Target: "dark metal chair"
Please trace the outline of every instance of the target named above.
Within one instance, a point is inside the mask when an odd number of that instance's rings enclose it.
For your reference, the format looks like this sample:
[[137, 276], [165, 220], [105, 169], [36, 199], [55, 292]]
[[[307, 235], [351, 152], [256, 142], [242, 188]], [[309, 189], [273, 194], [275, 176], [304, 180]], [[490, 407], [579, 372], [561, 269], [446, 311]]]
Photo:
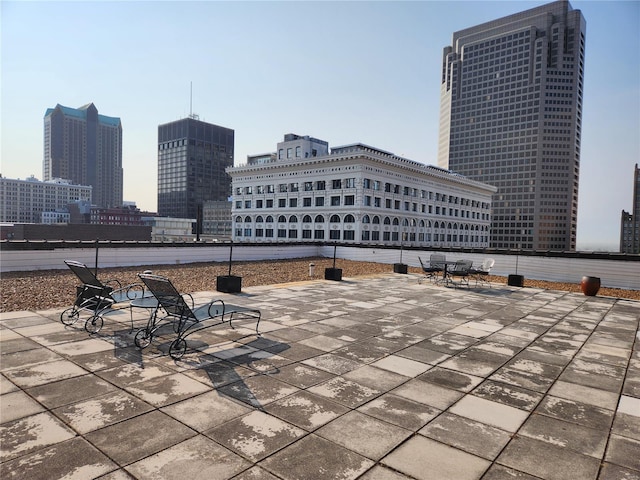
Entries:
[[491, 269], [495, 265], [495, 260], [491, 258], [488, 258], [483, 261], [482, 265], [477, 268], [470, 268], [470, 275], [475, 281], [476, 287], [480, 283], [486, 284], [491, 286], [487, 279]]
[[445, 254], [431, 254], [430, 256], [429, 265], [425, 265], [425, 263], [418, 257], [423, 271], [428, 279], [434, 282], [437, 277], [439, 273], [443, 272], [444, 268], [444, 263], [446, 259]]
[[198, 331], [228, 322], [230, 327], [233, 328], [232, 321], [235, 317], [257, 319], [255, 330], [259, 336], [259, 324], [261, 317], [261, 313], [259, 309], [229, 304], [220, 299], [213, 300], [204, 305], [195, 307], [193, 297], [189, 294], [183, 294], [178, 291], [168, 278], [151, 274], [139, 274], [140, 278], [158, 302], [158, 308], [162, 308], [166, 314], [160, 320], [156, 311], [150, 318], [148, 324], [135, 335], [134, 341], [138, 348], [144, 348], [151, 343], [154, 333], [164, 324], [171, 322], [178, 337], [170, 344], [169, 355], [176, 360], [183, 356], [187, 349], [186, 337]]
[[[106, 282], [100, 281], [92, 270], [80, 262], [65, 260], [64, 262], [80, 281], [81, 285], [76, 287], [76, 299], [73, 306], [66, 309], [62, 312], [60, 317], [63, 324], [72, 325], [78, 320], [82, 311], [88, 312], [90, 316], [85, 322], [84, 328], [90, 333], [98, 333], [104, 324], [103, 314], [110, 310], [114, 305], [146, 297], [151, 297], [151, 293], [145, 290], [143, 284], [133, 284], [124, 286], [117, 280], [113, 279]], [[133, 331], [133, 314], [131, 311], [131, 331]]]
[[460, 285], [465, 285], [469, 288], [469, 281], [468, 281], [472, 265], [472, 261], [468, 260], [458, 260], [452, 268], [448, 269], [447, 275], [448, 277], [448, 283], [453, 284], [455, 288]]

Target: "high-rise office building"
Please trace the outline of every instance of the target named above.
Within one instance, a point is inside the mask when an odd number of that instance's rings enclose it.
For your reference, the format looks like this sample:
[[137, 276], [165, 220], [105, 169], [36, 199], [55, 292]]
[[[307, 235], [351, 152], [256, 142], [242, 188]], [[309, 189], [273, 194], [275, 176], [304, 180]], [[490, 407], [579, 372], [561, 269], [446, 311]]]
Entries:
[[438, 165], [476, 180], [499, 187], [494, 197], [490, 245], [495, 248], [550, 250], [575, 250], [580, 156], [586, 22], [580, 11], [572, 9], [568, 1], [558, 1], [453, 33], [452, 45], [443, 51]]
[[201, 121], [194, 115], [190, 117], [158, 126], [158, 215], [165, 217], [197, 219], [204, 203], [208, 201], [227, 201], [231, 194], [231, 180], [225, 169], [233, 165], [234, 155], [234, 130]]
[[620, 253], [640, 254], [640, 169], [636, 163], [634, 170], [633, 181], [632, 213], [630, 213], [623, 210], [621, 217]]
[[83, 185], [93, 186], [92, 202], [99, 207], [120, 207], [123, 203], [122, 136], [122, 127], [120, 119], [99, 114], [95, 104], [91, 103], [77, 109], [66, 107], [59, 104], [47, 110], [44, 117], [44, 146], [43, 177], [45, 182], [59, 177]]

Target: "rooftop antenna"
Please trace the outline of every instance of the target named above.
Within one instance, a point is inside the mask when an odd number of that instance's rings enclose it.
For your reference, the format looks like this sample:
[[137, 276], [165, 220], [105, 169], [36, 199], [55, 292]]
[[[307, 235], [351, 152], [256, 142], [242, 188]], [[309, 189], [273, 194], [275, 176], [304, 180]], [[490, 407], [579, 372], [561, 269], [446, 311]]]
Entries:
[[192, 110], [192, 82], [190, 82], [190, 111], [189, 118], [195, 119], [198, 120], [199, 118], [199, 116], [198, 115], [193, 113]]

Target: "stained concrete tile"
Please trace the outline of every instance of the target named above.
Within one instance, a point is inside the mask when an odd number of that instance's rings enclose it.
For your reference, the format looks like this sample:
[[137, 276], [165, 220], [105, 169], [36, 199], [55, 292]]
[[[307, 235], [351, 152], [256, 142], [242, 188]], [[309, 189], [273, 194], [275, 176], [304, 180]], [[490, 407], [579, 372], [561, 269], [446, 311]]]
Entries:
[[324, 351], [297, 343], [292, 343], [288, 349], [281, 352], [280, 355], [293, 361], [300, 361], [320, 355], [324, 353]]
[[143, 359], [141, 354], [138, 350], [135, 355], [129, 355], [124, 351], [120, 349], [114, 351], [104, 351], [77, 356], [73, 358], [74, 363], [79, 365], [91, 372], [96, 372], [102, 370], [106, 370], [115, 367], [123, 365], [127, 363], [139, 363]]
[[610, 410], [615, 410], [618, 403], [618, 395], [612, 392], [590, 387], [559, 381], [557, 381], [549, 391], [549, 395], [567, 399], [574, 400]]
[[250, 463], [204, 436], [198, 436], [186, 440], [161, 452], [155, 454], [128, 466], [127, 470], [137, 478], [154, 479], [186, 478], [193, 479], [218, 479], [222, 480], [229, 479], [251, 465]]
[[602, 466], [598, 480], [640, 480], [640, 471], [631, 470], [617, 465], [606, 462], [603, 462]]
[[3, 462], [44, 448], [69, 439], [74, 437], [76, 434], [59, 420], [48, 412], [44, 412], [9, 422], [0, 425], [0, 458]]
[[354, 360], [349, 359], [336, 355], [328, 353], [305, 360], [301, 362], [302, 364], [326, 371], [333, 374], [338, 375], [354, 370], [362, 365], [362, 363]]
[[251, 411], [250, 407], [243, 403], [226, 397], [215, 391], [210, 391], [200, 395], [192, 397], [165, 407], [161, 409], [162, 412], [189, 426], [198, 432], [202, 432], [209, 429], [246, 414]]
[[477, 339], [462, 335], [451, 333], [443, 333], [443, 334], [435, 336], [416, 344], [427, 349], [447, 354], [452, 355], [464, 349], [477, 342]]
[[43, 407], [22, 391], [16, 391], [0, 395], [0, 424], [1, 424], [38, 413], [44, 411]]
[[478, 480], [491, 464], [489, 461], [421, 436], [415, 436], [407, 441], [386, 457], [382, 459], [381, 463], [419, 480], [428, 480], [437, 478], [439, 480]]
[[592, 405], [576, 401], [550, 396], [546, 396], [536, 409], [536, 413], [543, 414], [572, 423], [576, 423], [587, 427], [601, 429], [609, 429], [613, 420], [613, 412], [609, 410], [600, 408]]
[[[338, 480], [354, 480], [367, 470], [373, 465], [372, 461], [350, 450], [315, 435], [311, 434], [263, 461], [261, 465], [285, 480], [311, 480], [324, 478]], [[324, 453], [318, 456], [319, 451]]]
[[373, 366], [369, 365], [365, 365], [355, 370], [349, 372], [343, 375], [345, 379], [354, 381], [363, 385], [383, 391], [390, 390], [409, 380], [409, 377]]
[[423, 426], [430, 420], [437, 416], [441, 411], [433, 407], [391, 394], [386, 394], [369, 402], [358, 408], [359, 411], [393, 424], [415, 432]]
[[352, 411], [332, 421], [319, 429], [315, 433], [320, 436], [373, 460], [378, 460], [384, 456], [411, 435], [411, 431], [379, 420], [356, 411]]
[[618, 411], [615, 416], [615, 417], [612, 429], [612, 433], [640, 441], [640, 416], [631, 415]]
[[543, 397], [543, 394], [515, 386], [491, 380], [487, 380], [472, 391], [473, 395], [482, 398], [514, 407], [526, 411], [532, 411], [538, 404]]
[[259, 375], [246, 378], [240, 381], [218, 388], [218, 392], [223, 395], [239, 400], [251, 406], [258, 408], [262, 408], [266, 405], [274, 401], [292, 394], [299, 390], [298, 388], [279, 381], [270, 375]]
[[540, 376], [534, 373], [516, 370], [504, 367], [498, 370], [488, 378], [491, 380], [497, 382], [513, 385], [520, 388], [544, 394], [553, 385], [553, 379]]
[[528, 416], [528, 412], [506, 405], [470, 395], [466, 395], [448, 410], [452, 413], [493, 426], [500, 428], [509, 432], [516, 432]]
[[482, 480], [538, 480], [540, 477], [534, 477], [523, 472], [516, 470], [494, 463], [485, 474], [482, 478]]
[[210, 390], [210, 387], [187, 376], [179, 373], [158, 377], [130, 385], [125, 389], [153, 406], [160, 407], [174, 403]]
[[229, 384], [234, 383], [249, 377], [258, 375], [256, 372], [241, 366], [236, 365], [230, 362], [222, 361], [209, 364], [195, 370], [184, 370], [184, 374], [214, 388], [218, 388]]
[[[327, 352], [329, 352], [340, 348], [350, 343], [349, 341], [341, 340], [324, 335], [319, 335], [312, 337], [299, 341], [300, 344]], [[324, 326], [328, 329], [331, 327]], [[324, 330], [325, 332], [328, 330]]]
[[11, 353], [1, 354], [0, 371], [6, 374], [10, 371], [16, 369], [23, 370], [28, 367], [34, 365], [64, 360], [63, 357], [46, 348], [37, 348]]
[[534, 374], [534, 375], [553, 380], [557, 379], [562, 372], [563, 368], [559, 366], [524, 358], [519, 356], [508, 362], [505, 367], [510, 369], [524, 372]]
[[59, 381], [46, 384], [28, 389], [27, 392], [37, 400], [48, 408], [52, 409], [60, 406], [77, 402], [90, 398], [99, 396], [114, 391], [116, 387], [94, 375], [89, 374], [70, 378]]
[[0, 375], [0, 395], [13, 392], [18, 390], [20, 389], [3, 375]]
[[305, 431], [266, 413], [259, 411], [254, 411], [205, 432], [206, 435], [227, 448], [255, 462], [260, 460], [291, 443], [305, 434]]
[[112, 368], [95, 372], [100, 377], [122, 388], [156, 378], [169, 375], [176, 372], [168, 367], [163, 367], [156, 363], [147, 362], [143, 364], [136, 364], [128, 363]]
[[29, 338], [21, 336], [14, 332], [15, 338], [9, 339], [3, 338], [0, 344], [0, 352], [4, 361], [4, 355], [13, 354], [13, 353], [27, 351], [36, 349], [41, 348], [41, 345], [37, 342]]
[[448, 359], [451, 355], [432, 350], [416, 345], [411, 346], [397, 352], [396, 355], [432, 365], [436, 365]]
[[12, 370], [6, 371], [5, 374], [12, 382], [24, 388], [27, 388], [45, 384], [50, 382], [83, 375], [87, 373], [84, 369], [66, 360], [59, 360], [41, 364], [36, 364], [21, 369], [19, 368]]
[[279, 480], [279, 479], [259, 466], [255, 466], [245, 471], [241, 474], [233, 478], [233, 480]]
[[445, 410], [457, 401], [464, 395], [461, 392], [441, 387], [431, 383], [415, 379], [395, 389], [391, 393], [408, 399], [434, 407], [441, 410]]
[[70, 357], [103, 351], [112, 351], [114, 347], [113, 344], [99, 339], [90, 338], [85, 340], [64, 343], [50, 346], [51, 350], [61, 355]]
[[408, 377], [415, 377], [428, 370], [431, 366], [427, 364], [395, 355], [390, 355], [373, 363], [372, 366]]
[[152, 410], [150, 405], [125, 392], [119, 390], [52, 410], [55, 414], [78, 432], [82, 434], [119, 422]]
[[517, 434], [545, 442], [553, 446], [567, 448], [576, 452], [593, 457], [598, 459], [603, 457], [608, 436], [608, 432], [604, 430], [591, 428], [572, 423], [567, 422], [543, 415], [532, 415], [525, 423]]
[[624, 380], [624, 375], [618, 377], [596, 374], [582, 370], [567, 368], [559, 378], [560, 381], [599, 389], [611, 392], [617, 395], [621, 388]]
[[279, 371], [273, 375], [279, 380], [302, 389], [310, 387], [334, 377], [335, 375], [331, 373], [299, 363], [296, 363], [279, 368]]
[[81, 437], [76, 437], [58, 443], [2, 464], [2, 472], [3, 478], [10, 478], [36, 480], [49, 480], [55, 478], [98, 478], [118, 467], [110, 460]]
[[392, 470], [379, 465], [375, 465], [374, 467], [359, 478], [359, 480], [410, 480], [410, 477], [408, 477]]
[[597, 476], [600, 463], [599, 459], [579, 454], [566, 448], [559, 448], [558, 446], [525, 437], [517, 436], [508, 444], [502, 454], [498, 457], [497, 462], [520, 471], [548, 480], [564, 480], [568, 479], [595, 480]]
[[418, 432], [422, 435], [489, 460], [495, 459], [512, 437], [508, 432], [479, 422], [445, 412], [430, 422]]
[[339, 356], [360, 362], [362, 364], [371, 363], [382, 358], [399, 349], [401, 349], [391, 342], [377, 337], [352, 344], [337, 350], [334, 353]]
[[611, 434], [605, 457], [605, 460], [610, 463], [614, 464], [640, 472], [640, 455], [637, 454], [640, 452], [640, 440], [636, 440], [613, 434]]
[[194, 431], [167, 415], [158, 411], [153, 411], [86, 434], [85, 438], [121, 466], [135, 462], [170, 447], [196, 435]]
[[312, 431], [341, 415], [345, 414], [349, 409], [324, 397], [312, 393], [307, 391], [301, 391], [294, 394], [274, 402], [265, 407], [266, 412], [278, 417], [292, 424], [308, 431]]
[[340, 377], [336, 378], [307, 389], [311, 392], [331, 399], [341, 404], [351, 408], [355, 408], [372, 399], [380, 395], [383, 391]]
[[483, 377], [478, 377], [468, 374], [440, 367], [435, 367], [418, 377], [421, 380], [436, 384], [447, 388], [464, 392], [467, 392], [483, 381]]

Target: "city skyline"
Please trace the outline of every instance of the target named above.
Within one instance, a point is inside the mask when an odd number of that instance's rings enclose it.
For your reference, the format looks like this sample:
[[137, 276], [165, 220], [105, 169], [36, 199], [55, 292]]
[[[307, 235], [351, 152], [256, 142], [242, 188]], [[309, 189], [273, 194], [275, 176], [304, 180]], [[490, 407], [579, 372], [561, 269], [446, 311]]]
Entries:
[[[2, 148], [1, 175], [10, 178], [42, 177], [42, 120], [47, 107], [57, 103], [74, 107], [92, 102], [106, 115], [122, 119], [123, 137], [124, 200], [135, 201], [140, 209], [157, 211], [157, 126], [198, 113], [201, 120], [233, 129], [236, 133], [235, 165], [245, 164], [246, 156], [275, 150], [277, 139], [287, 132], [327, 139], [334, 146], [359, 141], [429, 165], [437, 165], [438, 110], [442, 49], [450, 43], [453, 32], [550, 2], [512, 2], [174, 2], [60, 3], [2, 2]], [[640, 3], [574, 1], [571, 6], [582, 11], [587, 25], [583, 135], [578, 215], [578, 249], [619, 249], [620, 211], [631, 208], [633, 166], [640, 156], [640, 33]], [[193, 83], [193, 104], [189, 95]]]

